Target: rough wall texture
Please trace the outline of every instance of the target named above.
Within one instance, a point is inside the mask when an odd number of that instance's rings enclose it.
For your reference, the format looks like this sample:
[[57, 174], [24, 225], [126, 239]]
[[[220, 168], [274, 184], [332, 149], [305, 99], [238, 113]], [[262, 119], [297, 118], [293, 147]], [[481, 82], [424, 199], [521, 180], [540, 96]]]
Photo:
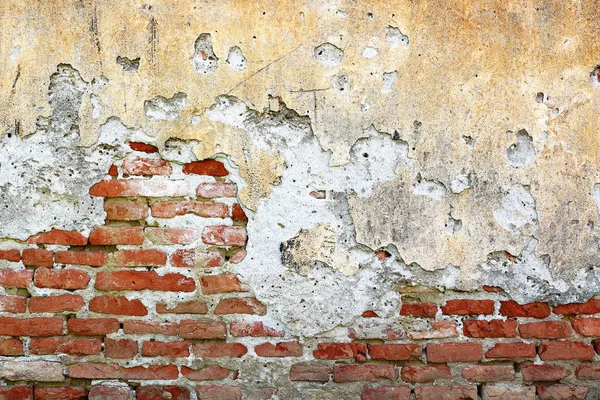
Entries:
[[599, 399], [600, 299], [600, 180], [599, 173], [600, 11], [595, 1], [460, 1], [445, 5], [432, 1], [124, 1], [0, 1], [0, 381], [0, 399], [356, 399]]

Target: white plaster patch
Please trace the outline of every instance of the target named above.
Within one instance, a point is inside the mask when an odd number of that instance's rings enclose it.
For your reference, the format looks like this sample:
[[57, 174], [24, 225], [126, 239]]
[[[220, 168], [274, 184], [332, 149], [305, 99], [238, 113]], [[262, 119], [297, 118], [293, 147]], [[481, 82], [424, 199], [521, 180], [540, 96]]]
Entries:
[[520, 228], [529, 223], [536, 223], [537, 219], [537, 214], [535, 204], [535, 200], [527, 188], [522, 185], [517, 184], [510, 187], [503, 199], [501, 206], [493, 211], [494, 218], [503, 228], [516, 234]]

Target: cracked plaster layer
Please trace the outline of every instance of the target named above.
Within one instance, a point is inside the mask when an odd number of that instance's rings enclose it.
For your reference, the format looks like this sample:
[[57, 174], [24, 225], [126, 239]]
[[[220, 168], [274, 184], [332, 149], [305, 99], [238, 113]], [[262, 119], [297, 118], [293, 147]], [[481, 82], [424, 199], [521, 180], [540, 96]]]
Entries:
[[[597, 205], [600, 91], [596, 75], [600, 56], [598, 8], [593, 1], [563, 2], [463, 1], [444, 8], [431, 1], [309, 1], [305, 2], [165, 1], [57, 1], [42, 4], [34, 0], [10, 1], [0, 3], [0, 129], [4, 136], [0, 158], [3, 174], [7, 162], [18, 161], [12, 175], [0, 177], [4, 207], [0, 212], [5, 236], [30, 233], [35, 229], [9, 216], [22, 214], [2, 178], [39, 196], [34, 203], [52, 211], [50, 198], [64, 200], [60, 221], [34, 221], [37, 229], [85, 227], [104, 217], [96, 203], [83, 221], [73, 210], [86, 199], [84, 183], [63, 177], [65, 185], [79, 188], [73, 201], [51, 176], [46, 188], [33, 181], [43, 166], [20, 178], [18, 172], [27, 168], [25, 154], [33, 143], [53, 155], [58, 165], [67, 164], [65, 151], [90, 158], [90, 185], [115, 155], [97, 152], [114, 135], [138, 134], [158, 144], [166, 158], [165, 142], [170, 138], [193, 139], [197, 158], [220, 156], [239, 168], [240, 198], [249, 210], [249, 257], [235, 269], [277, 317], [298, 333], [308, 335], [346, 323], [365, 309], [392, 310], [398, 297], [393, 287], [398, 281], [465, 290], [496, 283], [516, 299], [582, 300], [599, 291], [595, 268], [600, 262], [600, 234]], [[76, 104], [59, 105], [50, 93], [52, 77], [69, 65], [73, 70], [65, 96]], [[157, 107], [159, 118], [149, 117], [145, 103], [184, 97], [172, 107]], [[281, 244], [296, 240], [303, 254], [282, 255]], [[385, 247], [394, 255], [387, 263], [378, 262], [372, 250]], [[227, 61], [230, 54], [243, 54], [243, 67], [233, 68]], [[316, 50], [324, 46], [336, 50], [324, 63]], [[309, 196], [312, 191], [327, 191], [326, 200]], [[449, 217], [461, 223], [448, 230]], [[53, 133], [55, 140], [44, 140], [44, 132]], [[78, 113], [77, 117], [63, 115], [67, 109]]]

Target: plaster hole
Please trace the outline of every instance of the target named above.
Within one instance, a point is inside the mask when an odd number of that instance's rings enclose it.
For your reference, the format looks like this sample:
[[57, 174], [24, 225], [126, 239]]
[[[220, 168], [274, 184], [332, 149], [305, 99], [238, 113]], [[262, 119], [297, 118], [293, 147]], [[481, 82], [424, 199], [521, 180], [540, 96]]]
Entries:
[[367, 18], [371, 19], [373, 18], [373, 14], [372, 12], [368, 12], [367, 14]]
[[458, 219], [454, 219], [449, 213], [447, 220], [445, 222], [444, 226], [447, 233], [451, 235], [459, 231], [462, 227], [462, 220]]
[[517, 132], [517, 143], [513, 144], [507, 149], [506, 154], [510, 165], [515, 168], [523, 167], [528, 165], [532, 162], [535, 155], [535, 149], [534, 149], [532, 137], [524, 129]]
[[401, 32], [399, 28], [388, 25], [386, 31], [385, 38], [395, 47], [401, 44], [405, 46], [409, 46], [409, 37]]
[[116, 61], [118, 65], [120, 65], [125, 72], [136, 72], [139, 70], [140, 62], [140, 58], [130, 59], [126, 57], [117, 56]]
[[196, 40], [194, 46], [194, 54], [190, 59], [197, 73], [202, 74], [211, 74], [215, 72], [218, 67], [218, 58], [214, 53], [210, 33], [202, 33]]
[[468, 175], [466, 174], [462, 174], [457, 176], [450, 182], [450, 188], [453, 193], [457, 194], [462, 192], [470, 188], [470, 180]]
[[472, 137], [463, 135], [462, 137], [466, 145], [470, 147], [472, 150], [474, 147], [475, 141]]
[[318, 46], [314, 49], [314, 56], [317, 61], [323, 65], [328, 66], [337, 66], [341, 64], [344, 54], [343, 50], [337, 47], [332, 44], [327, 42]]
[[350, 89], [350, 81], [347, 75], [343, 74], [336, 76], [334, 82], [334, 89], [340, 92], [348, 92]]
[[446, 196], [447, 192], [446, 187], [439, 181], [423, 179], [419, 173], [416, 178], [416, 182], [413, 185], [413, 193], [417, 195], [427, 196], [435, 200], [440, 200]]
[[247, 65], [247, 61], [243, 54], [242, 50], [239, 47], [235, 46], [229, 49], [228, 56], [226, 62], [232, 70], [242, 71], [245, 70]]
[[600, 65], [594, 68], [590, 76], [590, 79], [593, 87], [599, 88], [600, 86]]
[[303, 12], [299, 12], [301, 13], [299, 14], [301, 19], [304, 19], [305, 18], [305, 14]]
[[519, 184], [517, 184], [510, 187], [505, 195], [499, 208], [495, 209], [493, 213], [495, 219], [503, 228], [514, 233], [518, 233], [518, 229], [529, 223], [537, 223], [537, 213], [534, 198], [526, 187]]
[[374, 57], [377, 56], [378, 52], [378, 51], [376, 48], [372, 47], [365, 47], [362, 54], [363, 57], [369, 59]]
[[393, 87], [396, 81], [397, 81], [398, 75], [397, 71], [387, 73], [383, 73], [381, 92], [384, 93], [391, 93], [393, 89]]
[[545, 96], [543, 92], [538, 92], [536, 96], [536, 102], [539, 103], [544, 103], [545, 101]]
[[166, 98], [162, 96], [158, 96], [150, 100], [144, 101], [144, 109], [146, 116], [149, 120], [173, 120], [179, 117], [181, 111], [185, 106], [187, 102], [187, 95], [179, 91], [170, 98]]

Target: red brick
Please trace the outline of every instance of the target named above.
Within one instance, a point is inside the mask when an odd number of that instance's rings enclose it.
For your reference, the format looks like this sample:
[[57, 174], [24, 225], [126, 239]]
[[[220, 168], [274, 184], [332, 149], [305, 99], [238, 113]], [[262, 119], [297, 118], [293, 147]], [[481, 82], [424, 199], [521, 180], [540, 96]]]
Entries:
[[510, 381], [515, 380], [515, 372], [513, 366], [491, 365], [477, 365], [463, 368], [462, 372], [462, 376], [466, 379], [473, 382], [487, 382]]
[[406, 365], [402, 367], [401, 375], [401, 379], [406, 382], [415, 383], [429, 383], [438, 380], [444, 380], [452, 378], [451, 372], [449, 366], [432, 366], [434, 365], [418, 366]]
[[128, 339], [116, 339], [104, 338], [105, 353], [105, 357], [109, 358], [120, 359], [130, 359], [136, 356], [138, 352], [138, 346], [136, 342], [132, 340]]
[[536, 348], [535, 344], [532, 344], [521, 342], [517, 343], [496, 343], [494, 347], [488, 351], [485, 355], [486, 358], [505, 358], [509, 359], [518, 358], [534, 358], [536, 355]]
[[242, 298], [225, 298], [220, 301], [214, 311], [214, 314], [218, 315], [229, 314], [247, 314], [266, 315], [266, 306], [259, 302], [256, 298], [250, 297], [244, 297]]
[[29, 345], [29, 350], [31, 354], [41, 355], [56, 354], [66, 354], [76, 356], [80, 356], [98, 354], [101, 352], [101, 341], [97, 339], [71, 338], [64, 338], [61, 337], [57, 338], [32, 338]]
[[262, 322], [241, 322], [237, 321], [235, 322], [231, 322], [230, 327], [230, 334], [235, 337], [251, 336], [252, 337], [283, 337], [285, 332], [279, 331], [273, 328], [265, 327]]
[[192, 249], [177, 249], [171, 256], [170, 261], [172, 266], [188, 268], [196, 267], [203, 268], [210, 267], [208, 268], [217, 267], [223, 265], [224, 259], [222, 253], [219, 251], [213, 251], [203, 252]]
[[22, 270], [0, 269], [0, 287], [9, 288], [27, 288], [28, 284], [32, 281], [33, 273], [35, 273], [31, 270]]
[[467, 320], [463, 321], [463, 332], [466, 337], [485, 338], [516, 337], [517, 322], [514, 320], [503, 320], [495, 319], [490, 321], [480, 320]]
[[428, 386], [423, 387], [418, 387], [414, 389], [415, 396], [415, 400], [440, 400], [444, 399], [453, 400], [478, 400], [477, 387], [473, 386], [456, 386], [450, 387]]
[[427, 358], [429, 362], [439, 363], [454, 362], [472, 362], [481, 360], [482, 356], [482, 345], [479, 343], [441, 343], [439, 344], [429, 343], [426, 348]]
[[53, 254], [51, 251], [40, 249], [24, 249], [22, 253], [22, 261], [24, 265], [28, 266], [49, 267], [53, 267]]
[[68, 375], [73, 378], [96, 379], [113, 379], [136, 380], [173, 380], [178, 378], [179, 372], [177, 367], [173, 365], [161, 365], [139, 366], [127, 368], [114, 364], [86, 363], [72, 364], [68, 368]]
[[89, 240], [90, 244], [97, 245], [141, 245], [144, 241], [144, 237], [142, 233], [143, 229], [142, 227], [97, 227], [90, 233]]
[[110, 166], [108, 171], [108, 175], [112, 177], [117, 177], [118, 175], [118, 170], [117, 166], [113, 164], [113, 165]]
[[577, 317], [572, 320], [571, 323], [576, 332], [584, 336], [590, 337], [600, 337], [600, 318], [589, 318]]
[[594, 350], [592, 346], [584, 343], [567, 341], [556, 342], [544, 342], [539, 346], [538, 351], [541, 360], [545, 361], [562, 360], [589, 360], [593, 358], [595, 354]]
[[442, 313], [446, 315], [489, 315], [494, 313], [494, 302], [491, 300], [478, 300], [460, 299], [458, 300], [448, 300], [445, 305], [441, 307]]
[[229, 173], [222, 162], [216, 160], [210, 159], [205, 160], [192, 162], [184, 165], [182, 171], [185, 174], [189, 174], [204, 175], [222, 177], [227, 176]]
[[247, 348], [243, 344], [237, 343], [204, 343], [200, 344], [193, 344], [193, 352], [196, 357], [209, 358], [232, 357], [241, 357], [247, 353]]
[[58, 269], [39, 268], [35, 270], [34, 279], [34, 283], [36, 287], [71, 290], [82, 289], [86, 287], [90, 280], [89, 275], [83, 271], [79, 270], [66, 269], [56, 270]]
[[184, 197], [192, 194], [188, 182], [179, 180], [179, 181], [170, 180], [168, 181], [133, 179], [121, 180], [101, 181], [92, 186], [90, 190], [90, 195], [101, 197]]
[[153, 322], [141, 321], [127, 320], [123, 322], [123, 330], [125, 334], [157, 334], [169, 336], [176, 336], [178, 332], [178, 323], [165, 323]]
[[119, 321], [114, 318], [70, 318], [67, 322], [67, 326], [69, 333], [78, 335], [95, 336], [105, 335], [117, 332], [120, 327]]
[[393, 340], [398, 340], [404, 337], [404, 332], [402, 328], [399, 324], [383, 322], [379, 320], [375, 320], [367, 319], [348, 328], [348, 337], [352, 339], [370, 339]]
[[8, 317], [0, 317], [0, 335], [13, 336], [49, 336], [62, 335], [64, 319], [60, 318], [35, 318], [23, 319]]
[[76, 231], [67, 231], [56, 229], [52, 229], [49, 231], [40, 233], [27, 239], [27, 243], [34, 244], [49, 244], [69, 246], [86, 246], [89, 240], [80, 233]]
[[196, 193], [198, 197], [207, 198], [211, 199], [214, 198], [219, 198], [223, 197], [230, 198], [237, 196], [237, 187], [234, 183], [226, 182], [216, 182], [214, 183], [201, 183], [197, 188]]
[[0, 260], [4, 260], [12, 262], [19, 262], [21, 259], [21, 254], [20, 250], [14, 249], [10, 249], [12, 250], [0, 250]]
[[35, 400], [81, 400], [88, 399], [88, 390], [84, 387], [73, 386], [57, 387], [46, 387], [36, 386], [34, 390]]
[[16, 385], [14, 386], [0, 386], [0, 399], [5, 400], [33, 400], [33, 388], [28, 386]]
[[544, 322], [538, 322], [519, 325], [519, 332], [521, 337], [527, 339], [533, 338], [544, 339], [557, 339], [570, 337], [571, 333], [571, 327], [567, 322], [557, 321], [548, 321]]
[[132, 150], [147, 153], [158, 153], [159, 149], [156, 146], [149, 144], [141, 142], [129, 142], [129, 145]]
[[445, 338], [458, 337], [458, 334], [455, 323], [450, 321], [435, 321], [431, 323], [432, 330], [428, 331], [414, 332], [408, 332], [407, 334], [409, 338], [415, 340], [438, 339]]
[[231, 255], [230, 255], [228, 259], [229, 263], [233, 264], [237, 264], [244, 260], [247, 255], [247, 251], [244, 249], [238, 249]]
[[496, 386], [485, 386], [483, 389], [483, 393], [482, 400], [536, 400], [535, 387], [531, 386], [510, 387]]
[[229, 386], [197, 386], [196, 391], [198, 396], [198, 400], [242, 400], [242, 392], [239, 387]]
[[369, 346], [369, 354], [372, 359], [377, 360], [401, 361], [406, 360], [420, 360], [423, 352], [422, 347], [416, 344], [374, 344]]
[[236, 203], [237, 204], [233, 204], [232, 209], [232, 219], [233, 221], [246, 222], [248, 221], [247, 215], [243, 209], [240, 205]]
[[569, 372], [562, 368], [557, 366], [541, 365], [524, 365], [526, 366], [521, 366], [520, 371], [523, 377], [524, 381], [532, 382], [543, 381], [556, 381], [560, 380], [569, 376]]
[[163, 400], [167, 399], [172, 400], [190, 400], [190, 393], [189, 389], [185, 387], [173, 386], [169, 385], [167, 386], [153, 385], [148, 386], [141, 386], [136, 389], [136, 400]]
[[410, 395], [411, 391], [409, 387], [405, 386], [401, 387], [387, 387], [383, 386], [381, 387], [373, 388], [365, 387], [362, 392], [361, 400], [410, 400]]
[[75, 265], [82, 265], [96, 267], [104, 266], [108, 261], [108, 254], [104, 252], [81, 252], [63, 251], [59, 251], [55, 253], [55, 262], [57, 263]]
[[125, 315], [140, 316], [144, 316], [148, 314], [148, 311], [141, 301], [136, 299], [132, 300], [129, 300], [123, 296], [98, 296], [89, 301], [89, 311], [104, 314]]
[[393, 365], [367, 364], [361, 365], [335, 365], [333, 373], [334, 377], [334, 382], [346, 382], [365, 381], [396, 380], [397, 376], [397, 372]]
[[0, 295], [0, 312], [21, 313], [25, 313], [27, 306], [27, 297], [23, 296], [4, 295]]
[[0, 356], [16, 356], [24, 354], [23, 348], [23, 344], [21, 340], [13, 338], [9, 338], [7, 339], [0, 339]]
[[181, 371], [183, 376], [190, 380], [199, 381], [211, 381], [227, 379], [232, 371], [228, 369], [221, 367], [217, 365], [209, 365], [197, 370], [195, 370], [190, 368], [186, 366], [181, 366]]
[[419, 317], [434, 318], [437, 312], [438, 308], [435, 303], [403, 303], [400, 311], [400, 315], [405, 316]]
[[341, 360], [345, 359], [352, 360], [356, 359], [356, 360], [361, 362], [366, 360], [367, 348], [367, 344], [357, 343], [319, 343], [317, 349], [313, 351], [313, 356], [315, 359], [328, 360]]
[[201, 285], [203, 294], [207, 295], [223, 293], [244, 291], [237, 277], [233, 274], [222, 274], [224, 275], [207, 276], [201, 277]]
[[333, 370], [332, 366], [326, 364], [304, 363], [293, 364], [290, 370], [290, 381], [305, 381], [324, 382], [328, 382]]
[[129, 387], [113, 386], [95, 386], [90, 389], [89, 396], [89, 400], [131, 400], [132, 391]]
[[167, 176], [172, 174], [172, 165], [167, 161], [160, 159], [138, 158], [128, 160], [124, 160], [122, 166], [123, 175], [158, 175]]
[[104, 201], [104, 210], [107, 215], [106, 220], [124, 221], [130, 221], [145, 220], [148, 216], [148, 204], [143, 202], [129, 201]]
[[514, 301], [502, 301], [500, 308], [500, 314], [510, 317], [520, 317], [541, 318], [539, 319], [547, 318], [550, 314], [550, 307], [545, 303], [537, 302], [525, 304], [522, 305]]
[[[86, 363], [77, 363], [68, 366], [67, 376], [74, 378], [95, 379], [117, 379], [121, 378], [121, 367], [116, 364]], [[91, 391], [92, 391], [97, 387], [93, 387]]]
[[537, 386], [537, 393], [540, 400], [572, 400], [587, 399], [590, 389], [585, 387], [580, 386], [576, 386], [572, 387], [565, 385], [554, 385], [550, 386]]
[[229, 210], [227, 205], [222, 203], [202, 201], [191, 201], [177, 201], [157, 202], [152, 205], [152, 214], [154, 217], [165, 218], [170, 218], [191, 213], [206, 218], [224, 218], [228, 216]]
[[209, 226], [204, 228], [202, 235], [202, 239], [205, 244], [213, 245], [232, 246], [245, 246], [247, 239], [246, 227], [234, 226], [222, 226]]
[[106, 291], [117, 290], [145, 290], [147, 289], [157, 291], [180, 292], [193, 292], [196, 287], [195, 280], [180, 274], [174, 273], [168, 273], [162, 276], [153, 271], [126, 271], [106, 272], [104, 271], [97, 274], [96, 278], [95, 289]]
[[578, 364], [575, 374], [578, 380], [600, 380], [600, 364]]
[[173, 306], [168, 305], [163, 303], [156, 304], [156, 312], [159, 314], [205, 314], [208, 312], [208, 308], [204, 302], [200, 301], [189, 301], [185, 302], [179, 303]]
[[183, 341], [175, 342], [147, 341], [142, 344], [142, 356], [148, 356], [153, 357], [157, 356], [180, 357], [187, 357], [190, 355], [189, 348], [191, 344], [190, 342], [181, 342]]
[[572, 303], [553, 307], [553, 314], [566, 315], [589, 314], [595, 314], [600, 313], [600, 299], [591, 299], [584, 303]]
[[293, 357], [302, 356], [303, 350], [301, 344], [297, 342], [279, 342], [274, 344], [270, 343], [264, 343], [255, 347], [254, 350], [257, 356], [262, 357]]
[[145, 234], [148, 239], [155, 244], [163, 245], [178, 244], [190, 244], [196, 241], [199, 236], [196, 230], [177, 228], [145, 228]]
[[364, 318], [379, 318], [379, 315], [375, 312], [371, 310], [367, 310], [363, 312], [361, 316]]
[[210, 321], [188, 320], [182, 320], [180, 323], [179, 337], [186, 339], [224, 339], [226, 335], [226, 326], [223, 322]]
[[165, 252], [158, 250], [151, 249], [147, 250], [121, 250], [114, 253], [113, 265], [116, 266], [128, 267], [147, 266], [162, 266], [166, 265], [167, 257]]
[[29, 306], [29, 311], [32, 313], [55, 313], [69, 311], [79, 311], [84, 305], [84, 301], [82, 297], [78, 295], [65, 294], [65, 295], [39, 297], [30, 297]]

